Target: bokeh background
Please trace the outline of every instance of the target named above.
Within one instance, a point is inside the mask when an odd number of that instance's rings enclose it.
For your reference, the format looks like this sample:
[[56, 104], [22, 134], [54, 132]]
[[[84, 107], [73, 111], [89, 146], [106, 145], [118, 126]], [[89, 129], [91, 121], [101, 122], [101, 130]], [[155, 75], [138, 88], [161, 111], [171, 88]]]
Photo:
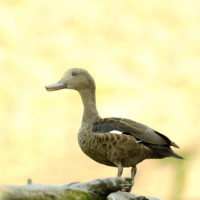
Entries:
[[[171, 158], [163, 160], [147, 160], [138, 165], [138, 171], [133, 192], [142, 195], [151, 195], [159, 198], [175, 200], [200, 199], [199, 187], [200, 183], [200, 155], [199, 151], [200, 111], [200, 6], [199, 0], [169, 0], [165, 1], [155, 0], [103, 0], [99, 1], [91, 0], [33, 0], [0, 0], [0, 130], [0, 184], [26, 184], [27, 178], [32, 178], [34, 183], [49, 184], [59, 184], [77, 181], [88, 181], [93, 179], [116, 176], [117, 169], [101, 165], [93, 161], [83, 154], [78, 146], [77, 135], [80, 126], [83, 108], [78, 93], [74, 91], [60, 91], [49, 93], [43, 87], [58, 80], [69, 67], [82, 67], [86, 69], [94, 76], [97, 86], [97, 106], [102, 117], [116, 116], [130, 118], [150, 126], [168, 136], [182, 148], [175, 151], [186, 158], [182, 161]], [[130, 169], [126, 169], [123, 175], [130, 176]]]

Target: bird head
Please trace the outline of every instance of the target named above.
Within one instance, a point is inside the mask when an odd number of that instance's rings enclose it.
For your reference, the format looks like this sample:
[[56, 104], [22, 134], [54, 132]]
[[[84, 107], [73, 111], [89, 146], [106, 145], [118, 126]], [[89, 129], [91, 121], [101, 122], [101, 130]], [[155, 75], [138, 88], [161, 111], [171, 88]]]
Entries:
[[56, 83], [49, 85], [45, 87], [47, 91], [53, 91], [63, 89], [73, 89], [79, 91], [87, 89], [95, 89], [95, 84], [94, 80], [90, 74], [84, 69], [78, 68], [71, 68], [65, 72], [62, 78]]

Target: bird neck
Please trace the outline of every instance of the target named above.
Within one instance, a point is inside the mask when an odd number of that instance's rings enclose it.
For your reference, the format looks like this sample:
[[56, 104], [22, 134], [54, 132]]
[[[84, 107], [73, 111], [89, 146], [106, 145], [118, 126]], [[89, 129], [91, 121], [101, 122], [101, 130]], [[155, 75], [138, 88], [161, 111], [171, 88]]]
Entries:
[[89, 88], [79, 91], [84, 106], [84, 110], [82, 120], [82, 125], [90, 125], [99, 118], [98, 112], [96, 106], [96, 105], [95, 88]]

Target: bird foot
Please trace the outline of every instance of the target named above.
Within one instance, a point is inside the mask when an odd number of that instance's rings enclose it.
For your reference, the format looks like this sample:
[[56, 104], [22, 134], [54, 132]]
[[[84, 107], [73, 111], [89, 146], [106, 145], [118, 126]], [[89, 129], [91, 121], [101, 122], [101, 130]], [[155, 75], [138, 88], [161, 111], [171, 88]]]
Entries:
[[132, 189], [134, 184], [130, 185], [132, 186], [128, 185], [121, 190], [121, 191], [125, 192], [129, 192], [130, 193]]
[[121, 191], [126, 192], [131, 192], [132, 188], [134, 184], [133, 180], [129, 178], [126, 179], [130, 180], [130, 183], [129, 184], [125, 184], [123, 185], [123, 189], [119, 190]]

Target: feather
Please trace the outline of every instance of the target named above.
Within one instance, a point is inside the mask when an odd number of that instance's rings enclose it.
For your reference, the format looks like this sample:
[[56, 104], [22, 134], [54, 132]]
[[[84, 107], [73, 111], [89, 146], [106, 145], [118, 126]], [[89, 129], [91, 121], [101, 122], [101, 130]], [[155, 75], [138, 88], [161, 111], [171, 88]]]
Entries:
[[111, 130], [113, 131], [109, 131], [109, 133], [119, 134], [123, 134], [123, 132], [118, 130]]
[[171, 150], [170, 146], [173, 146], [178, 148], [178, 145], [177, 145], [173, 142], [166, 136], [145, 125], [136, 122], [128, 119], [116, 118], [104, 118], [94, 124], [93, 125], [93, 131], [97, 133], [104, 133], [121, 134], [128, 135], [134, 137], [137, 141], [137, 143], [143, 144], [149, 148], [153, 151], [161, 155], [166, 156], [170, 156], [178, 158], [183, 158]]

